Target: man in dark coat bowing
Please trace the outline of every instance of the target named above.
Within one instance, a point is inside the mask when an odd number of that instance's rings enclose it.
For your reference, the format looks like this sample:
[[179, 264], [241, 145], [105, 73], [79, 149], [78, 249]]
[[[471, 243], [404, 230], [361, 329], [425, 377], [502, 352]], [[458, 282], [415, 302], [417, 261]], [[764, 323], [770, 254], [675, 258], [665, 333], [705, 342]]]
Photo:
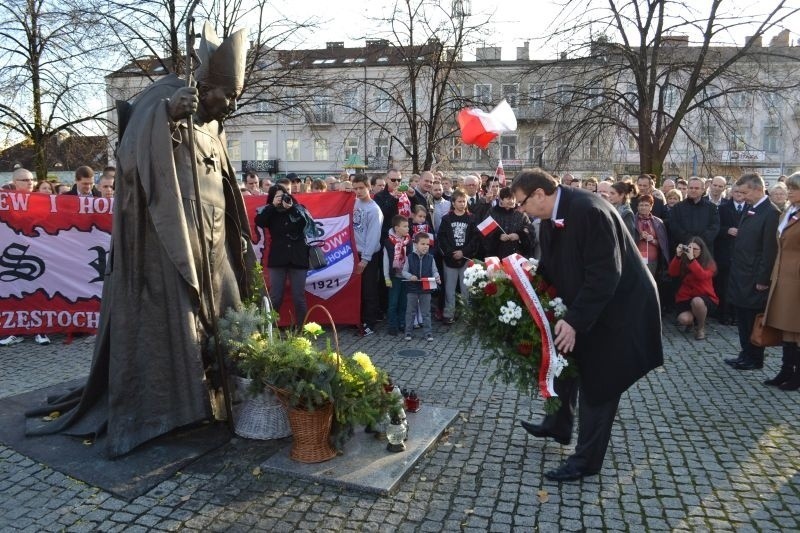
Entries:
[[598, 473], [602, 466], [621, 394], [651, 370], [663, 364], [660, 310], [656, 286], [643, 263], [634, 242], [614, 207], [599, 196], [580, 190], [559, 186], [553, 177], [538, 168], [518, 174], [511, 186], [518, 203], [528, 215], [542, 219], [540, 232], [541, 252], [540, 272], [556, 289], [568, 308], [566, 315], [556, 323], [554, 330], [556, 348], [562, 353], [572, 353], [578, 366], [578, 379], [561, 380], [556, 390], [563, 403], [557, 413], [545, 416], [540, 425], [522, 421], [523, 428], [536, 437], [551, 437], [565, 445], [571, 440], [576, 403], [581, 398], [577, 450], [558, 468], [545, 474], [550, 480], [567, 481]]

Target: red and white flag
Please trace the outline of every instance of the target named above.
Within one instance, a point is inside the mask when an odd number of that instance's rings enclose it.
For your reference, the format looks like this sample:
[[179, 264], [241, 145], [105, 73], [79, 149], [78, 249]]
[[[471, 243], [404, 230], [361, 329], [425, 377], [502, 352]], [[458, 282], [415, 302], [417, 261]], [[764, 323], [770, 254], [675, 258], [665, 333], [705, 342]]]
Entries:
[[479, 230], [483, 235], [483, 236], [487, 236], [500, 227], [494, 218], [490, 214], [477, 226]]
[[504, 98], [490, 113], [474, 108], [465, 108], [460, 111], [457, 118], [461, 132], [462, 140], [465, 144], [478, 146], [483, 149], [487, 148], [488, 144], [500, 134], [509, 131], [515, 131], [517, 127], [517, 122], [512, 109]]
[[436, 278], [430, 277], [426, 278], [420, 278], [422, 290], [434, 290], [438, 287], [437, 286], [435, 279]]
[[501, 186], [505, 186], [506, 182], [506, 177], [502, 163], [502, 159], [498, 160], [498, 165], [495, 174], [495, 180], [499, 182]]

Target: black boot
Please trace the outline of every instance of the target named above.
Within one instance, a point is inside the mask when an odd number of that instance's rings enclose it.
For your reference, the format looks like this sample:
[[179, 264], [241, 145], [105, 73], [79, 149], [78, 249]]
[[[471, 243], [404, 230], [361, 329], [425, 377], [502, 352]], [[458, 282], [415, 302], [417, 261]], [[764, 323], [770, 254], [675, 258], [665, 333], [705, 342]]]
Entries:
[[785, 359], [788, 354], [790, 357], [790, 361], [793, 365], [793, 374], [783, 383], [778, 387], [782, 390], [793, 391], [800, 389], [800, 350], [797, 343], [783, 343], [784, 357]]
[[766, 385], [771, 386], [779, 386], [790, 379], [795, 373], [795, 364], [793, 360], [793, 352], [796, 348], [796, 345], [784, 342], [783, 345], [782, 366], [778, 374], [773, 378], [762, 382]]

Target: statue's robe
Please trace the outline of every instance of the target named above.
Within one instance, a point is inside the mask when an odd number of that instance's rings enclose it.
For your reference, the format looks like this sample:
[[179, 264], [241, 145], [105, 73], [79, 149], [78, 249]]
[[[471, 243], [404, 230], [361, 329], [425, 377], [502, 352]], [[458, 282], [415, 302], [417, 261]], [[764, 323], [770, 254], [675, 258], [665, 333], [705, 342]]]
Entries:
[[195, 126], [195, 156], [203, 208], [196, 208], [186, 121], [174, 123], [168, 118], [167, 101], [185, 83], [173, 74], [149, 86], [133, 103], [129, 120], [117, 151], [117, 168], [111, 249], [103, 289], [100, 320], [90, 374], [86, 386], [31, 414], [58, 409], [65, 414], [37, 433], [63, 432], [72, 435], [107, 435], [107, 454], [112, 457], [122, 455], [146, 441], [180, 427], [212, 417], [208, 383], [210, 322], [207, 283], [203, 283], [201, 256], [196, 215], [202, 212], [217, 315], [221, 315], [227, 307], [237, 305], [249, 290], [254, 261], [248, 221], [234, 171], [227, 157], [225, 135], [217, 121]]

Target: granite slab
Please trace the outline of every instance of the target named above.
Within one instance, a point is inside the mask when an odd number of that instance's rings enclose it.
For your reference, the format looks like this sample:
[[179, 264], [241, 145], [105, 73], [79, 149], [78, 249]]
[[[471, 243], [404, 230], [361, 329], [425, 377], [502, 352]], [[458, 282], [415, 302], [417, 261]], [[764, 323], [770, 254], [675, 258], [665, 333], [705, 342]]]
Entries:
[[315, 482], [383, 495], [389, 495], [396, 491], [400, 483], [426, 451], [434, 445], [458, 414], [458, 410], [427, 405], [423, 406], [417, 413], [407, 413], [409, 433], [405, 452], [391, 453], [386, 448], [386, 440], [380, 441], [374, 438], [373, 434], [365, 433], [363, 428], [357, 428], [355, 434], [345, 445], [344, 454], [322, 463], [312, 464], [300, 463], [289, 459], [290, 441], [260, 466], [264, 474], [272, 473], [307, 479]]

